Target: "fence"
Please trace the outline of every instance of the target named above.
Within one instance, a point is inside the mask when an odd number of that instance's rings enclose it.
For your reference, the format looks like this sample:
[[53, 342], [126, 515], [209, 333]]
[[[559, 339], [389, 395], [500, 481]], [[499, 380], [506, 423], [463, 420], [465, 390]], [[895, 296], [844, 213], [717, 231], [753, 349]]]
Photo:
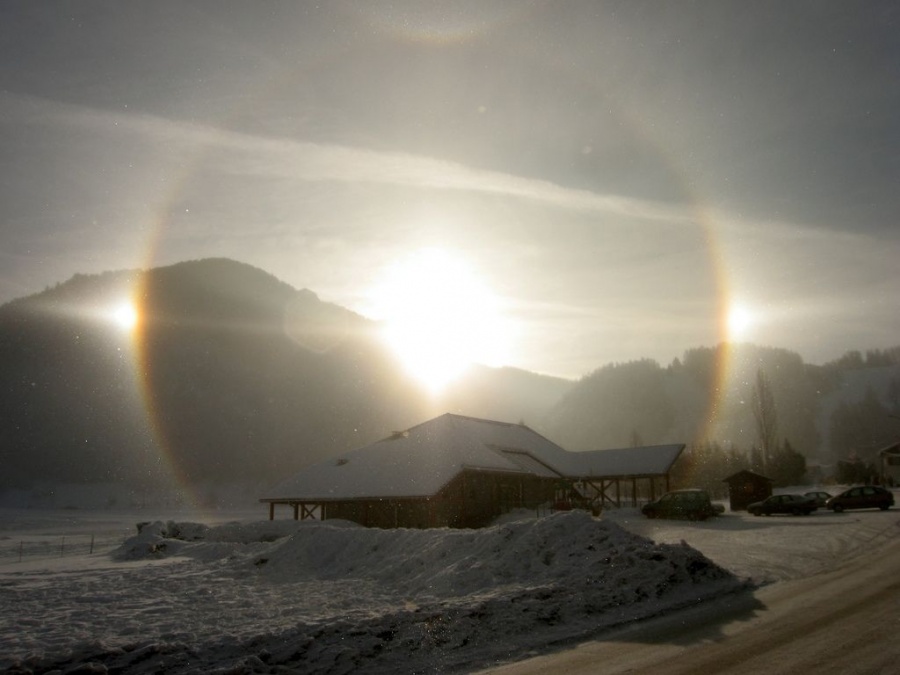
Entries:
[[0, 540], [0, 565], [25, 562], [34, 560], [58, 558], [107, 552], [122, 544], [125, 538], [120, 534], [114, 535], [71, 534], [62, 536], [31, 536], [19, 539], [7, 536]]

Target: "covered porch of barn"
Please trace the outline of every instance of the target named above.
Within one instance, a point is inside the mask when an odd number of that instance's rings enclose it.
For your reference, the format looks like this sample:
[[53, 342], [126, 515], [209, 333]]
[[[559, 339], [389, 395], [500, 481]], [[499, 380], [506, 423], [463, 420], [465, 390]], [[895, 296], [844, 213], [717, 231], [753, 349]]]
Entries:
[[620, 508], [624, 506], [637, 507], [640, 503], [653, 500], [670, 490], [670, 480], [668, 472], [660, 475], [641, 475], [568, 477], [557, 491], [554, 500], [554, 510], [577, 508], [589, 510], [596, 515], [606, 508]]
[[572, 508], [585, 508], [597, 514], [607, 507], [637, 506], [644, 501], [652, 501], [670, 490], [670, 475], [672, 468], [684, 449], [683, 443], [674, 445], [651, 446], [572, 453], [572, 460], [566, 467], [564, 478], [566, 492], [558, 496], [561, 506]]

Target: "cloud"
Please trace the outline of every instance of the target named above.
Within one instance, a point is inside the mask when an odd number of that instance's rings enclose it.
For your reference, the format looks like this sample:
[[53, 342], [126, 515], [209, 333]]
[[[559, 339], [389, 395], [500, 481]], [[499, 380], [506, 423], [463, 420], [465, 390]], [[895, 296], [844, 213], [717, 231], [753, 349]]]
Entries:
[[341, 145], [258, 136], [204, 125], [171, 120], [143, 113], [104, 110], [8, 93], [0, 94], [0, 108], [9, 122], [10, 115], [27, 124], [56, 124], [86, 127], [103, 135], [137, 134], [155, 147], [164, 147], [173, 160], [201, 162], [204, 155], [216, 155], [215, 170], [246, 176], [275, 177], [299, 181], [335, 181], [354, 184], [371, 183], [413, 188], [465, 191], [532, 201], [556, 208], [601, 214], [649, 222], [688, 224], [695, 220], [689, 210], [678, 206], [566, 187], [553, 182], [474, 168], [457, 163], [397, 152], [386, 152]]

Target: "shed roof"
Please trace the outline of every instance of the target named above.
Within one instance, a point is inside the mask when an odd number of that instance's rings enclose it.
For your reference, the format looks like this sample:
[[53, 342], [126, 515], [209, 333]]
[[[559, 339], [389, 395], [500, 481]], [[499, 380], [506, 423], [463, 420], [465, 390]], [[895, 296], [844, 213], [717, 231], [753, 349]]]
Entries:
[[773, 479], [767, 477], [749, 470], [742, 470], [726, 478], [721, 481], [730, 483], [736, 481], [749, 479], [757, 481], [763, 481], [774, 482]]
[[567, 451], [523, 424], [515, 424], [449, 414], [445, 414], [369, 445], [307, 467], [277, 486], [263, 501], [282, 501], [293, 500], [322, 501], [373, 498], [402, 498], [427, 497], [435, 494], [461, 472], [468, 469], [545, 477], [590, 478], [666, 474], [682, 450], [684, 445], [673, 445], [580, 452]]
[[879, 455], [895, 455], [900, 454], [900, 442], [896, 442], [879, 450]]

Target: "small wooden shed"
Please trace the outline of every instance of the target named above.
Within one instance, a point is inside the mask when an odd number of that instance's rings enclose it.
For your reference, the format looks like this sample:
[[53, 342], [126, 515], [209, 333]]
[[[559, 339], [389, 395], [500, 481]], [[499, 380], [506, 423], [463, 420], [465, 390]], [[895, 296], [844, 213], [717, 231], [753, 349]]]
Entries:
[[746, 510], [748, 505], [755, 502], [764, 500], [772, 494], [773, 480], [749, 470], [742, 470], [723, 480], [729, 487], [730, 511], [737, 511]]

